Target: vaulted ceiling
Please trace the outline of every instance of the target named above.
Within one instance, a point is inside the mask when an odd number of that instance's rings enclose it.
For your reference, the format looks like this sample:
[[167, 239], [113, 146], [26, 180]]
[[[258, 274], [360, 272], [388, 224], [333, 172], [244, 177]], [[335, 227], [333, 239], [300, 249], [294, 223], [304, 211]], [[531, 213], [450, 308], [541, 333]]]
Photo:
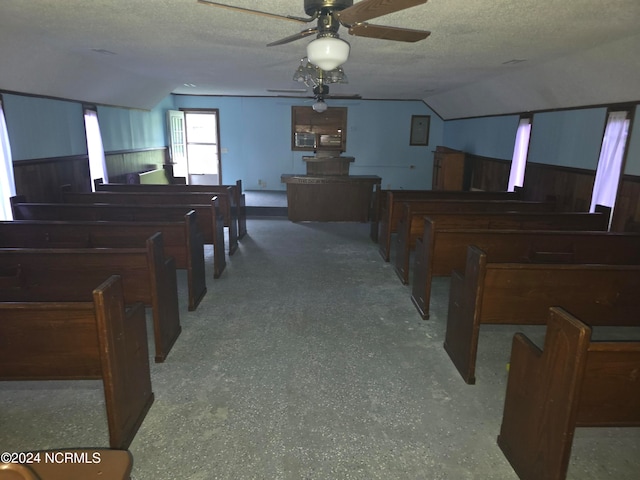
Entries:
[[[345, 85], [331, 85], [331, 93], [343, 95], [357, 94], [366, 99], [421, 99], [445, 119], [636, 101], [640, 100], [640, 0], [430, 0], [425, 4], [370, 20], [368, 23], [432, 31], [431, 36], [414, 44], [351, 36], [343, 27], [338, 33], [351, 44], [350, 58], [343, 66], [350, 82]], [[308, 96], [311, 92], [292, 93], [303, 86], [291, 79], [311, 37], [268, 48], [266, 44], [294, 34], [310, 26], [279, 19], [204, 5], [193, 0], [1, 0], [0, 5], [0, 90], [57, 97], [110, 105], [150, 109], [170, 93], [191, 94], [273, 96], [279, 95]], [[305, 16], [302, 0], [226, 0], [227, 4], [284, 15]]]

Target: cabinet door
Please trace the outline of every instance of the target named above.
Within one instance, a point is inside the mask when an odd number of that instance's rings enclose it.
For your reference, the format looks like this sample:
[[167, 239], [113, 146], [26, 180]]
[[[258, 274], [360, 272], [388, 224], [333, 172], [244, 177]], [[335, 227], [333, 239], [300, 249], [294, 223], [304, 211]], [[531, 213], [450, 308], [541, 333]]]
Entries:
[[464, 176], [465, 156], [464, 152], [442, 152], [436, 151], [434, 154], [434, 166], [432, 188], [435, 190], [454, 190], [458, 191], [463, 190], [464, 182]]

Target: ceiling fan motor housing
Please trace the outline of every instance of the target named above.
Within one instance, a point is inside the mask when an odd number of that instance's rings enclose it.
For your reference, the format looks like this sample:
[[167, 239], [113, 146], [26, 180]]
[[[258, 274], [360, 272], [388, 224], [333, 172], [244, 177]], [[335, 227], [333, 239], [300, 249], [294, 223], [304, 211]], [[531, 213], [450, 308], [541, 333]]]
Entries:
[[353, 6], [353, 0], [304, 0], [304, 8], [307, 15], [312, 16], [317, 12], [323, 9], [328, 9], [334, 11], [339, 11], [349, 7]]

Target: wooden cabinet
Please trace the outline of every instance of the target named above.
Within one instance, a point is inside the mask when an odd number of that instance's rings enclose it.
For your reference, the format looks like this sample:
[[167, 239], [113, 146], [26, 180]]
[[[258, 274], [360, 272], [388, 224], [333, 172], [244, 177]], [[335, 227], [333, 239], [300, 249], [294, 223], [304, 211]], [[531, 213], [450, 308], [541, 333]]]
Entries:
[[320, 150], [342, 152], [346, 150], [347, 107], [331, 107], [321, 113], [316, 112], [310, 107], [292, 106], [292, 150], [315, 151]]
[[432, 190], [468, 190], [467, 179], [465, 167], [467, 163], [466, 153], [441, 146], [437, 146], [434, 155], [432, 186]]
[[375, 186], [379, 187], [382, 179], [377, 176], [349, 176], [345, 175], [331, 176], [317, 176], [282, 174], [281, 181], [287, 186], [288, 219], [294, 222], [306, 221], [327, 222], [369, 222], [371, 215], [371, 208]]

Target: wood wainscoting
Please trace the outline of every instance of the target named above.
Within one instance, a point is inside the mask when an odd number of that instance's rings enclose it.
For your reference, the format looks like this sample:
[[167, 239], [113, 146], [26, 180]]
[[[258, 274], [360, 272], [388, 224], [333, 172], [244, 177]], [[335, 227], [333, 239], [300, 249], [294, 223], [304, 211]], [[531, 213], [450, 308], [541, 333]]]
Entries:
[[105, 154], [105, 159], [110, 183], [126, 183], [128, 174], [148, 171], [162, 169], [164, 164], [168, 162], [168, 149], [165, 147], [154, 148], [107, 152]]
[[[57, 202], [61, 200], [60, 193], [60, 186], [67, 184], [71, 185], [74, 192], [91, 192], [91, 184], [88, 155], [79, 155], [15, 161], [13, 163], [16, 191], [17, 195], [24, 195], [28, 202]], [[125, 182], [128, 174], [163, 168], [167, 154], [167, 147], [155, 148], [104, 153], [110, 182]]]
[[[523, 200], [534, 201], [544, 201], [554, 198], [557, 202], [559, 211], [589, 211], [596, 171], [592, 170], [528, 162], [526, 166], [525, 181], [523, 192]], [[620, 182], [617, 200], [613, 213], [611, 231], [617, 232], [632, 231], [640, 231], [640, 176], [623, 175]], [[491, 191], [506, 190], [511, 161], [467, 154], [469, 164], [472, 189]]]
[[631, 231], [640, 232], [640, 176], [623, 175], [619, 186], [616, 204], [613, 215], [612, 231]]
[[16, 192], [19, 195], [24, 195], [29, 202], [57, 202], [61, 200], [60, 191], [60, 185], [70, 184], [75, 191], [90, 191], [90, 178], [88, 156], [84, 155], [46, 158], [33, 160], [13, 161]]

